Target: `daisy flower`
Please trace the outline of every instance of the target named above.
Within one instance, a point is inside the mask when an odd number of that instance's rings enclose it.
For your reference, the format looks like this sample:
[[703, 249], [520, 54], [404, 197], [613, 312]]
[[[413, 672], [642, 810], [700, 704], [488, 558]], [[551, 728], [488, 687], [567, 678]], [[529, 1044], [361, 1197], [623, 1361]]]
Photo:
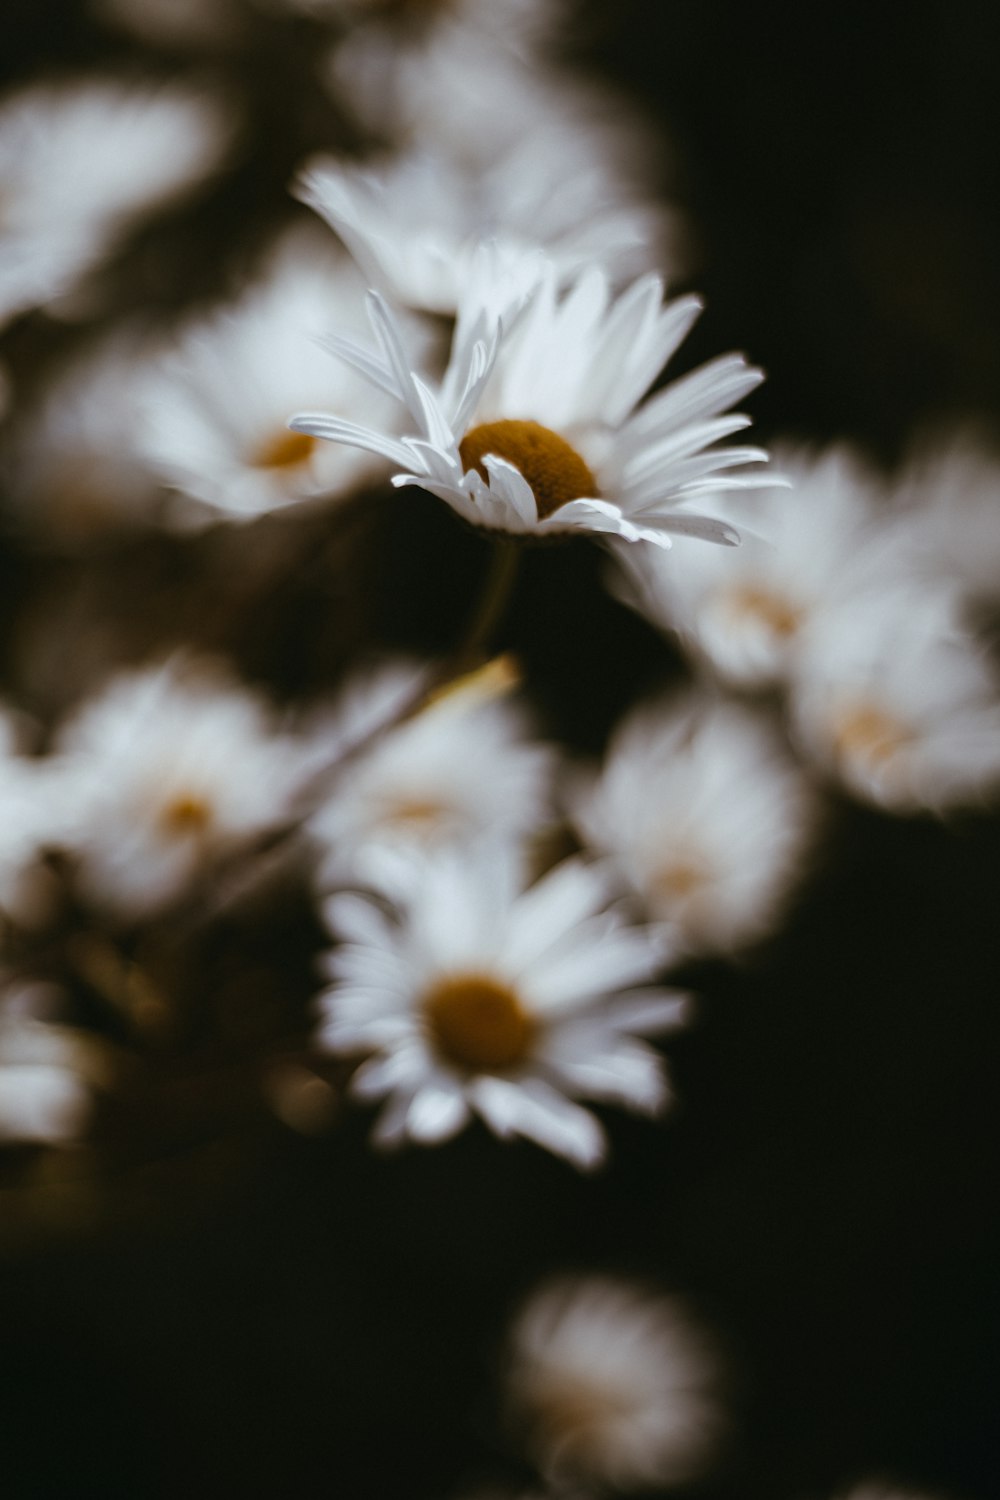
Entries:
[[279, 243], [264, 273], [232, 305], [194, 324], [147, 388], [140, 440], [144, 453], [162, 478], [189, 500], [189, 510], [178, 509], [177, 516], [193, 523], [211, 517], [251, 518], [299, 500], [320, 496], [341, 496], [384, 467], [368, 453], [330, 446], [286, 427], [288, 409], [308, 399], [333, 401], [352, 416], [373, 416], [394, 431], [395, 410], [387, 395], [376, 393], [354, 373], [330, 359], [315, 336], [327, 332], [342, 336], [359, 328], [359, 285], [353, 265], [296, 232]]
[[232, 137], [232, 116], [222, 101], [184, 86], [139, 84], [115, 79], [88, 78], [72, 82], [29, 85], [0, 103], [0, 199], [4, 203], [0, 240], [0, 321], [47, 302], [72, 289], [115, 245], [138, 218], [192, 188], [218, 168]]
[[152, 519], [162, 504], [159, 478], [141, 454], [136, 437], [142, 414], [143, 388], [156, 355], [150, 339], [130, 328], [89, 348], [65, 364], [34, 406], [17, 416], [4, 466], [9, 501], [19, 525], [56, 543], [82, 543], [117, 529]]
[[609, 857], [629, 888], [639, 896], [651, 916], [670, 925], [685, 952], [726, 952], [765, 936], [775, 926], [804, 864], [816, 820], [815, 798], [804, 775], [792, 763], [768, 723], [746, 708], [708, 698], [694, 697], [685, 702], [657, 701], [635, 708], [614, 733], [601, 775], [573, 798], [574, 821], [590, 848]]
[[100, 1082], [106, 1071], [97, 1050], [71, 1029], [49, 1023], [42, 1015], [48, 996], [43, 985], [9, 987], [0, 1005], [0, 1141], [52, 1145], [68, 1144], [79, 1137], [86, 1127], [92, 1110], [91, 1083]]
[[739, 535], [729, 523], [688, 509], [689, 500], [708, 488], [745, 487], [758, 481], [731, 469], [767, 457], [757, 448], [716, 446], [719, 440], [749, 425], [746, 416], [723, 413], [763, 378], [737, 354], [717, 359], [638, 404], [699, 313], [701, 302], [691, 296], [662, 305], [662, 284], [655, 275], [641, 278], [615, 300], [603, 271], [581, 273], [563, 297], [547, 273], [513, 329], [505, 330], [502, 319], [478, 313], [483, 301], [479, 289], [459, 309], [450, 362], [440, 389], [434, 390], [410, 368], [394, 315], [378, 293], [369, 293], [370, 314], [379, 344], [377, 354], [338, 339], [336, 346], [343, 357], [406, 407], [411, 432], [401, 440], [337, 417], [305, 412], [291, 421], [292, 430], [370, 450], [392, 461], [395, 485], [416, 484], [438, 496], [474, 526], [521, 536], [594, 531], [667, 546], [673, 533], [734, 545]]
[[857, 796], [895, 813], [977, 804], [1000, 787], [1000, 703], [995, 676], [981, 650], [960, 624], [959, 600], [953, 590], [940, 584], [934, 590], [919, 576], [885, 588], [850, 595], [815, 621], [799, 657], [790, 703], [793, 730], [802, 749]]
[[128, 919], [142, 919], [165, 907], [215, 860], [285, 819], [302, 772], [297, 747], [275, 733], [267, 707], [256, 695], [232, 683], [217, 666], [170, 661], [166, 665], [120, 674], [62, 728], [56, 745], [58, 784], [69, 812], [63, 842], [78, 861], [78, 885], [90, 901]]
[[613, 1277], [566, 1276], [541, 1285], [520, 1310], [511, 1329], [506, 1377], [509, 1401], [521, 1423], [529, 1450], [546, 1478], [558, 1487], [573, 1481], [625, 1490], [671, 1486], [695, 1478], [712, 1458], [724, 1424], [716, 1387], [720, 1367], [711, 1343], [682, 1302]]
[[870, 570], [889, 548], [878, 544], [876, 479], [849, 447], [843, 444], [819, 455], [778, 445], [772, 451], [774, 466], [788, 485], [767, 485], [740, 499], [739, 509], [725, 496], [716, 505], [721, 517], [741, 521], [742, 544], [737, 552], [703, 548], [681, 538], [670, 554], [650, 549], [618, 549], [615, 593], [662, 630], [678, 633], [683, 643], [730, 685], [757, 689], [783, 683], [793, 666], [803, 625], [842, 589], [846, 579], [863, 567]]
[[430, 1145], [454, 1136], [476, 1112], [499, 1137], [525, 1136], [582, 1168], [595, 1167], [606, 1155], [605, 1133], [593, 1114], [572, 1101], [581, 1096], [655, 1115], [668, 1100], [660, 1056], [630, 1033], [675, 1027], [684, 1016], [684, 998], [663, 990], [633, 990], [655, 976], [664, 962], [665, 945], [653, 931], [628, 926], [608, 905], [607, 880], [578, 861], [567, 861], [526, 891], [521, 886], [518, 856], [511, 846], [485, 842], [409, 865], [405, 880], [395, 871], [396, 910], [390, 915], [376, 899], [347, 893], [330, 899], [325, 915], [340, 944], [328, 961], [334, 984], [320, 998], [319, 1045], [337, 1054], [370, 1054], [353, 1077], [353, 1093], [363, 1099], [388, 1099], [374, 1132], [377, 1144], [393, 1147], [407, 1138]]
[[[505, 831], [512, 837], [525, 838], [539, 828], [549, 814], [553, 751], [531, 740], [526, 714], [520, 705], [482, 693], [474, 680], [436, 697], [416, 715], [380, 736], [370, 749], [339, 776], [333, 792], [311, 821], [310, 829], [321, 851], [320, 886], [328, 889], [362, 873], [384, 848], [423, 849], [460, 844], [488, 833]], [[391, 663], [350, 683], [342, 700], [312, 739], [326, 749], [361, 737], [348, 728], [353, 724], [379, 724], [392, 716], [381, 705], [409, 701], [426, 674], [426, 669], [409, 663]]]

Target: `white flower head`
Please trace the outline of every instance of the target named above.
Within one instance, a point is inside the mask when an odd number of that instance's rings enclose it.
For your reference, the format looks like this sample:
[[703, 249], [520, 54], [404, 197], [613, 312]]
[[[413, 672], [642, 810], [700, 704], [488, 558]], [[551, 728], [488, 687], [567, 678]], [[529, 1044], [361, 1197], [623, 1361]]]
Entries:
[[68, 1028], [50, 1023], [45, 1015], [48, 999], [47, 987], [40, 985], [14, 985], [7, 981], [0, 1009], [0, 1141], [65, 1146], [79, 1137], [86, 1127], [92, 1110], [91, 1085], [102, 1077], [101, 1058], [81, 1035]]
[[322, 496], [341, 496], [384, 467], [369, 454], [325, 444], [286, 427], [287, 412], [304, 400], [336, 402], [351, 416], [375, 416], [393, 431], [394, 405], [320, 347], [319, 336], [328, 333], [342, 335], [358, 327], [360, 286], [348, 258], [329, 254], [309, 236], [293, 233], [278, 245], [263, 276], [249, 286], [234, 304], [192, 326], [147, 390], [141, 440], [145, 452], [161, 477], [196, 504], [178, 514], [191, 523], [214, 517], [251, 518], [299, 500]]
[[710, 1340], [681, 1301], [614, 1277], [566, 1276], [545, 1284], [530, 1297], [513, 1323], [506, 1380], [510, 1401], [524, 1428], [527, 1444], [542, 1472], [553, 1483], [577, 1482], [622, 1490], [667, 1487], [697, 1477], [714, 1455], [724, 1424], [718, 1392], [719, 1362]]
[[893, 812], [905, 813], [977, 804], [1000, 789], [1000, 695], [996, 678], [980, 648], [961, 626], [958, 600], [953, 590], [940, 584], [933, 590], [925, 580], [902, 578], [895, 587], [859, 591], [817, 617], [802, 645], [790, 703], [793, 729], [803, 750], [859, 797]]
[[[776, 471], [790, 486], [775, 483], [740, 499], [741, 545], [738, 551], [702, 548], [680, 538], [670, 555], [650, 549], [618, 549], [621, 572], [615, 591], [660, 629], [675, 632], [729, 684], [761, 689], [784, 681], [793, 665], [803, 624], [843, 587], [846, 574], [873, 565], [869, 550], [875, 546], [875, 478], [848, 447], [841, 445], [818, 455], [776, 445], [771, 454]], [[723, 496], [715, 507], [723, 518], [738, 518], [733, 502]]]
[[345, 894], [330, 899], [325, 910], [333, 933], [341, 940], [328, 961], [334, 985], [322, 995], [318, 1045], [340, 1054], [370, 1053], [353, 1078], [353, 1093], [364, 1099], [388, 1098], [376, 1127], [375, 1142], [390, 1147], [408, 1139], [428, 1144], [451, 1138], [477, 1113], [499, 1137], [525, 1136], [582, 1168], [595, 1167], [607, 1153], [604, 1133], [595, 1116], [572, 1100], [578, 1096], [655, 1114], [668, 1102], [661, 1058], [631, 1033], [675, 1027], [683, 1017], [684, 999], [667, 991], [633, 988], [654, 978], [664, 962], [665, 945], [654, 931], [629, 926], [618, 912], [608, 909], [608, 882], [580, 861], [567, 861], [525, 891], [521, 883], [519, 854], [509, 845], [483, 841], [461, 853], [443, 852], [394, 872], [395, 912], [389, 913], [373, 898]]
[[734, 545], [739, 535], [729, 523], [692, 511], [687, 503], [707, 489], [744, 488], [760, 481], [732, 469], [767, 458], [758, 448], [718, 446], [720, 440], [747, 426], [749, 419], [726, 409], [756, 386], [762, 375], [737, 355], [723, 357], [670, 384], [639, 406], [642, 397], [686, 334], [702, 306], [695, 297], [662, 304], [662, 284], [655, 275], [641, 278], [615, 300], [603, 271], [582, 273], [562, 297], [547, 273], [511, 331], [486, 308], [481, 287], [459, 308], [450, 362], [440, 389], [434, 390], [410, 367], [392, 311], [377, 293], [369, 293], [370, 314], [379, 344], [378, 353], [338, 340], [341, 355], [406, 407], [410, 432], [403, 440], [322, 413], [302, 413], [290, 423], [294, 430], [368, 449], [391, 459], [397, 485], [416, 484], [441, 498], [472, 525], [515, 535], [540, 537], [569, 532], [596, 532], [668, 546], [673, 533]]
[[816, 818], [816, 799], [804, 775], [790, 759], [768, 721], [745, 707], [711, 698], [694, 697], [680, 703], [660, 700], [634, 708], [614, 734], [600, 778], [574, 798], [575, 822], [591, 848], [610, 857], [628, 886], [639, 896], [651, 916], [671, 926], [687, 952], [727, 952], [765, 936], [774, 927], [802, 869]]
[[77, 858], [79, 886], [90, 900], [127, 919], [147, 917], [172, 902], [215, 860], [284, 819], [303, 769], [296, 746], [275, 732], [267, 707], [255, 694], [235, 684], [215, 665], [174, 659], [163, 666], [119, 674], [63, 727], [56, 746], [59, 782], [67, 811], [63, 842]]
[[160, 480], [140, 452], [137, 439], [144, 389], [156, 353], [149, 339], [131, 327], [109, 337], [66, 363], [43, 393], [41, 400], [17, 419], [5, 464], [9, 502], [19, 525], [56, 543], [86, 542], [126, 525], [151, 521], [161, 506]]
[[0, 237], [0, 321], [66, 294], [109, 252], [138, 218], [197, 185], [219, 166], [232, 136], [232, 118], [224, 101], [188, 86], [140, 84], [116, 79], [88, 78], [75, 81], [27, 86], [0, 103], [0, 201], [4, 207]]
[[[311, 830], [323, 853], [319, 874], [321, 889], [363, 874], [384, 848], [418, 850], [459, 844], [487, 834], [528, 837], [549, 815], [553, 751], [533, 740], [523, 707], [491, 694], [483, 697], [475, 680], [438, 696], [418, 713], [384, 734], [337, 779], [333, 792], [311, 821]], [[411, 664], [391, 663], [348, 684], [342, 701], [313, 739], [324, 747], [355, 738], [346, 730], [349, 723], [379, 722], [378, 705], [402, 702], [415, 692], [426, 670]]]

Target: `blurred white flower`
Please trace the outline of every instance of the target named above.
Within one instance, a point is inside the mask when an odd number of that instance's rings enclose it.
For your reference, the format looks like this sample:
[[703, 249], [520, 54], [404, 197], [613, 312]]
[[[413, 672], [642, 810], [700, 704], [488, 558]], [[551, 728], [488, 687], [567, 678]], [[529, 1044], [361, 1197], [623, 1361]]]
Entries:
[[765, 936], [775, 926], [805, 862], [816, 818], [816, 798], [801, 771], [793, 764], [769, 724], [756, 713], [734, 704], [696, 697], [679, 702], [659, 700], [634, 709], [615, 732], [600, 777], [573, 799], [574, 820], [589, 846], [610, 857], [626, 882], [640, 897], [651, 916], [670, 925], [686, 952], [726, 952]]
[[328, 960], [334, 985], [320, 997], [319, 1045], [339, 1054], [371, 1053], [351, 1083], [356, 1097], [389, 1099], [376, 1125], [375, 1142], [388, 1147], [407, 1139], [436, 1144], [461, 1131], [475, 1111], [499, 1137], [525, 1136], [585, 1169], [599, 1164], [606, 1152], [605, 1134], [593, 1114], [572, 1102], [572, 1096], [613, 1103], [653, 1115], [664, 1107], [668, 1096], [660, 1057], [630, 1033], [673, 1028], [684, 1018], [685, 1001], [671, 991], [632, 988], [653, 979], [664, 961], [664, 944], [653, 930], [630, 927], [608, 904], [607, 880], [577, 860], [564, 863], [526, 891], [522, 889], [518, 857], [511, 846], [482, 841], [464, 852], [440, 854], [395, 871], [396, 912], [389, 915], [374, 898], [342, 894], [327, 902], [326, 917], [340, 943]]
[[34, 406], [17, 416], [4, 465], [8, 503], [18, 525], [55, 543], [88, 542], [118, 528], [153, 519], [161, 505], [161, 483], [139, 451], [137, 440], [143, 393], [156, 352], [149, 338], [130, 328], [93, 346], [64, 365]]
[[0, 1140], [51, 1145], [66, 1144], [79, 1137], [87, 1125], [92, 1107], [91, 1084], [98, 1081], [106, 1070], [95, 1045], [73, 1030], [49, 1023], [44, 1017], [45, 986], [12, 986], [8, 982], [0, 1008]]
[[185, 85], [153, 85], [108, 78], [85, 78], [73, 82], [31, 84], [0, 102], [0, 322], [75, 289], [81, 277], [99, 263], [138, 218], [193, 188], [218, 168], [234, 133], [230, 110], [222, 99]]
[[896, 813], [977, 804], [1000, 789], [1000, 697], [995, 675], [978, 645], [961, 627], [959, 602], [953, 590], [940, 584], [934, 589], [924, 580], [902, 580], [895, 586], [853, 593], [817, 617], [802, 643], [790, 701], [793, 729], [803, 750], [859, 797]]
[[235, 684], [214, 664], [173, 660], [164, 665], [120, 674], [63, 726], [58, 739], [56, 767], [67, 820], [63, 841], [78, 860], [78, 885], [90, 900], [127, 919], [146, 917], [173, 901], [212, 862], [285, 818], [302, 772], [302, 756], [294, 742], [275, 733], [267, 707], [255, 694]]
[[492, 235], [502, 257], [512, 263], [543, 248], [563, 279], [591, 264], [601, 265], [615, 281], [625, 280], [668, 260], [668, 213], [637, 194], [600, 151], [593, 129], [584, 136], [568, 126], [546, 136], [543, 151], [536, 137], [523, 138], [484, 167], [469, 168], [450, 152], [421, 150], [385, 160], [373, 168], [321, 157], [305, 165], [297, 193], [338, 232], [371, 283], [408, 306], [449, 314], [457, 309], [469, 279], [478, 243]]
[[251, 518], [298, 500], [321, 496], [340, 496], [386, 466], [369, 454], [327, 444], [287, 428], [288, 413], [304, 401], [331, 401], [353, 416], [375, 418], [392, 431], [398, 426], [393, 403], [321, 348], [321, 335], [359, 330], [361, 285], [348, 258], [328, 253], [309, 236], [294, 233], [279, 243], [262, 278], [250, 285], [235, 303], [193, 325], [146, 390], [141, 446], [162, 477], [189, 499], [176, 513], [191, 525], [210, 517]]
[[[318, 878], [323, 889], [363, 875], [382, 849], [420, 849], [459, 844], [491, 832], [521, 839], [538, 829], [549, 814], [553, 751], [531, 739], [527, 714], [519, 704], [481, 693], [475, 679], [436, 696], [422, 711], [377, 738], [369, 750], [348, 766], [309, 826], [323, 853]], [[395, 662], [349, 682], [342, 700], [309, 738], [325, 750], [354, 739], [353, 725], [386, 722], [382, 706], [406, 701], [416, 690], [427, 669]]]
[[613, 586], [623, 599], [662, 630], [675, 632], [729, 684], [758, 688], [782, 683], [793, 665], [802, 626], [840, 590], [851, 573], [875, 568], [888, 547], [887, 536], [876, 529], [876, 479], [845, 444], [816, 455], [776, 445], [771, 454], [776, 475], [791, 481], [791, 488], [776, 483], [740, 499], [739, 509], [724, 497], [712, 505], [722, 517], [739, 520], [742, 543], [737, 551], [704, 548], [680, 539], [670, 555], [654, 549], [618, 549], [616, 555], [621, 571]]
[[561, 1277], [538, 1288], [519, 1312], [511, 1331], [506, 1381], [511, 1406], [523, 1425], [527, 1446], [545, 1477], [559, 1485], [572, 1481], [624, 1490], [671, 1486], [697, 1477], [714, 1456], [725, 1423], [717, 1389], [719, 1362], [709, 1339], [682, 1302], [614, 1277]]
[[523, 536], [596, 531], [669, 546], [672, 532], [733, 545], [739, 536], [730, 524], [684, 508], [688, 500], [708, 489], [745, 488], [764, 481], [732, 469], [767, 458], [759, 448], [716, 446], [723, 439], [749, 425], [749, 418], [725, 411], [763, 378], [738, 355], [722, 356], [639, 403], [702, 309], [697, 298], [685, 297], [663, 305], [663, 285], [655, 275], [641, 278], [614, 300], [606, 276], [597, 269], [584, 272], [562, 297], [547, 273], [510, 333], [485, 305], [487, 294], [479, 285], [459, 310], [451, 358], [441, 389], [435, 393], [413, 372], [392, 313], [376, 292], [368, 295], [379, 353], [338, 340], [341, 356], [407, 407], [412, 435], [402, 440], [323, 413], [302, 413], [289, 424], [297, 431], [377, 452], [393, 462], [396, 485], [416, 484], [440, 497], [472, 525]]
[[1000, 453], [981, 435], [969, 430], [920, 439], [893, 487], [899, 527], [908, 532], [911, 544], [923, 554], [928, 573], [952, 579], [976, 602], [995, 604], [1000, 600]]

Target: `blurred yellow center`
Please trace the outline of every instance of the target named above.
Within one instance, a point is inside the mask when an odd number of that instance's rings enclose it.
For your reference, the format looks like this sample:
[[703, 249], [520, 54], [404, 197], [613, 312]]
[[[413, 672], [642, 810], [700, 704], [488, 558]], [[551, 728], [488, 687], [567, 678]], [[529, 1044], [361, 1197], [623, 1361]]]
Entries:
[[192, 794], [182, 794], [170, 801], [162, 810], [159, 821], [162, 829], [170, 836], [182, 837], [203, 833], [212, 821], [212, 811], [210, 806], [204, 799]]
[[860, 759], [874, 766], [880, 766], [897, 754], [910, 740], [912, 736], [907, 728], [874, 704], [860, 702], [843, 711], [836, 720], [833, 733], [834, 743], [841, 757]]
[[253, 461], [255, 467], [266, 469], [290, 469], [306, 463], [311, 457], [319, 440], [309, 434], [282, 429], [264, 442], [258, 450]]
[[801, 621], [801, 611], [793, 604], [779, 595], [758, 586], [748, 584], [735, 587], [728, 593], [728, 601], [734, 613], [755, 619], [764, 625], [775, 635], [782, 638], [788, 638], [795, 634]]
[[692, 860], [679, 860], [675, 863], [667, 865], [657, 872], [654, 882], [657, 891], [666, 899], [682, 900], [693, 895], [705, 882], [705, 870]]
[[415, 797], [410, 799], [401, 799], [388, 807], [386, 819], [389, 823], [401, 825], [419, 831], [428, 829], [440, 821], [446, 814], [446, 809], [440, 801], [435, 801], [429, 798], [423, 799]]
[[475, 1072], [503, 1070], [517, 1065], [527, 1056], [535, 1036], [535, 1024], [525, 1012], [513, 991], [490, 977], [471, 974], [452, 976], [437, 982], [424, 998], [424, 1015], [434, 1044], [447, 1061], [463, 1069]]
[[476, 426], [467, 433], [458, 447], [465, 473], [475, 468], [485, 480], [489, 478], [483, 461], [486, 455], [494, 455], [512, 464], [530, 485], [535, 497], [539, 519], [544, 519], [573, 499], [598, 497], [598, 489], [592, 472], [577, 452], [559, 435], [534, 421], [502, 420]]

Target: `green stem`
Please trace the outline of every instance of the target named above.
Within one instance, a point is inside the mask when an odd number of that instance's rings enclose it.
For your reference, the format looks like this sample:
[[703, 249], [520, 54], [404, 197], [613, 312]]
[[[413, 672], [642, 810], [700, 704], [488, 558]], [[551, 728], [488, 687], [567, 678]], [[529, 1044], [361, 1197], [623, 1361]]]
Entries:
[[449, 675], [446, 681], [478, 666], [482, 658], [487, 655], [491, 639], [502, 618], [510, 599], [518, 568], [520, 549], [516, 541], [506, 536], [499, 536], [493, 543], [493, 552], [482, 593], [461, 641], [447, 664]]

